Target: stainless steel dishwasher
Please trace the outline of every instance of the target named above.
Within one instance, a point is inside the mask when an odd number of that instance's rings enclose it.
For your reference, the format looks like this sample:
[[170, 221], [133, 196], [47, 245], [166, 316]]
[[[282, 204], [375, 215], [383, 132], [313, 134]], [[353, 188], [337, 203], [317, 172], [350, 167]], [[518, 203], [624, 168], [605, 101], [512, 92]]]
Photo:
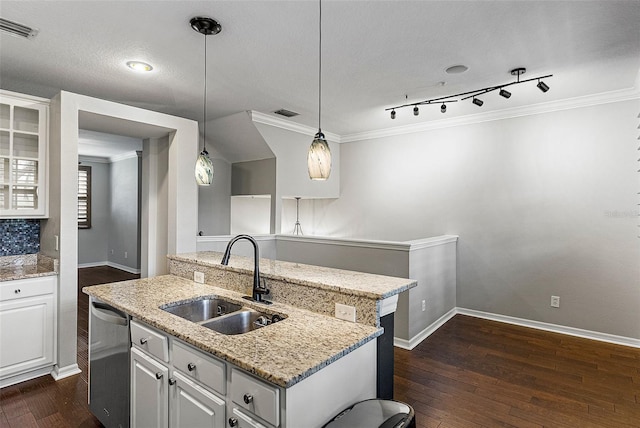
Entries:
[[90, 317], [89, 325], [89, 406], [91, 411], [106, 428], [124, 428], [129, 427], [130, 402], [130, 370], [129, 366], [130, 346], [130, 317], [121, 311], [91, 297], [89, 304]]

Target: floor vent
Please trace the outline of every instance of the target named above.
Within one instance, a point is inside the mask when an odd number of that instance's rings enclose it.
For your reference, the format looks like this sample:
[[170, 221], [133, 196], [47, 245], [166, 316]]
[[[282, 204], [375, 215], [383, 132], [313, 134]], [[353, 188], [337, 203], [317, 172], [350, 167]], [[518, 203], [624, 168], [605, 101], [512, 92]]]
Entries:
[[38, 34], [38, 30], [3, 18], [0, 18], [0, 31], [8, 33], [12, 35], [29, 39], [34, 38]]
[[272, 112], [274, 113], [288, 118], [297, 116], [300, 114], [289, 110], [283, 109], [279, 109], [279, 110]]

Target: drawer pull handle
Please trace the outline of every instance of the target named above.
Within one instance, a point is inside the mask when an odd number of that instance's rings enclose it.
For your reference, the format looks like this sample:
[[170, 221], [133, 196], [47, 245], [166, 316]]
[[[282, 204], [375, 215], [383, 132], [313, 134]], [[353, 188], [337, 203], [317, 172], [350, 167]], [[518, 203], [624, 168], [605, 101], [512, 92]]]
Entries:
[[16, 289], [15, 288], [14, 293], [17, 294], [21, 293], [21, 289]]
[[173, 386], [174, 385], [175, 385], [177, 381], [173, 378], [169, 378], [168, 381], [169, 385]]
[[187, 367], [190, 372], [195, 370], [196, 369], [196, 365], [192, 363], [188, 363]]
[[245, 394], [243, 397], [245, 404], [249, 404], [253, 402], [253, 396], [249, 394]]
[[161, 379], [163, 378], [163, 374], [161, 372], [157, 372], [155, 375], [156, 379], [160, 380]]
[[141, 338], [140, 340], [140, 344], [143, 345], [145, 345], [147, 342], [147, 338]]
[[237, 427], [238, 425], [238, 420], [239, 419], [231, 417], [233, 418], [229, 418], [228, 422], [230, 427]]

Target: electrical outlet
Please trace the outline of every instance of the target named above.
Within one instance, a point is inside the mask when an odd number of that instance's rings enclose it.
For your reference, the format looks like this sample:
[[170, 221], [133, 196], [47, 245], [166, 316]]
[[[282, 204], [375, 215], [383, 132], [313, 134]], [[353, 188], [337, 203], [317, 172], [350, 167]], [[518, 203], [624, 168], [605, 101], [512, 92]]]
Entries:
[[356, 308], [353, 306], [346, 305], [338, 303], [335, 303], [335, 316], [340, 319], [352, 322], [356, 322]]
[[204, 273], [202, 272], [194, 271], [193, 276], [194, 274], [194, 278], [193, 280], [198, 283], [204, 283]]
[[124, 254], [124, 258], [127, 259], [128, 257], [128, 252], [125, 251]]
[[426, 300], [422, 300], [422, 311], [426, 311]]
[[560, 306], [560, 297], [558, 296], [551, 296], [551, 299], [550, 306], [555, 308], [559, 308]]
[[110, 252], [112, 256], [114, 253], [114, 249], [111, 249]]

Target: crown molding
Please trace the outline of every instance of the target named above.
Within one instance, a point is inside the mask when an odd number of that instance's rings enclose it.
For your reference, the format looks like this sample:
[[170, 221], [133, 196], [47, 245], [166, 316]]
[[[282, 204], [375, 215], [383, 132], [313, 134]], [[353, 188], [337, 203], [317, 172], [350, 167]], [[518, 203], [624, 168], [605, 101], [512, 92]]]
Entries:
[[[312, 137], [317, 133], [317, 128], [313, 128], [308, 126], [292, 122], [259, 112], [251, 110], [249, 113], [253, 122], [259, 123], [298, 133]], [[336, 143], [341, 143], [342, 139], [340, 135], [329, 132], [323, 131], [325, 136], [328, 141]]]
[[640, 99], [640, 88], [636, 87], [632, 88], [548, 102], [469, 115], [448, 119], [444, 119], [414, 124], [357, 133], [342, 136], [341, 142], [346, 143], [415, 133], [445, 128], [485, 122], [553, 112], [610, 103]]
[[128, 159], [137, 157], [141, 157], [141, 152], [137, 151], [130, 151], [132, 152], [128, 152], [116, 155], [109, 157], [109, 161], [112, 162], [116, 162]]
[[87, 156], [83, 155], [79, 155], [78, 159], [80, 163], [83, 162], [97, 163], [101, 163], [105, 164], [110, 163], [110, 161], [107, 157]]

